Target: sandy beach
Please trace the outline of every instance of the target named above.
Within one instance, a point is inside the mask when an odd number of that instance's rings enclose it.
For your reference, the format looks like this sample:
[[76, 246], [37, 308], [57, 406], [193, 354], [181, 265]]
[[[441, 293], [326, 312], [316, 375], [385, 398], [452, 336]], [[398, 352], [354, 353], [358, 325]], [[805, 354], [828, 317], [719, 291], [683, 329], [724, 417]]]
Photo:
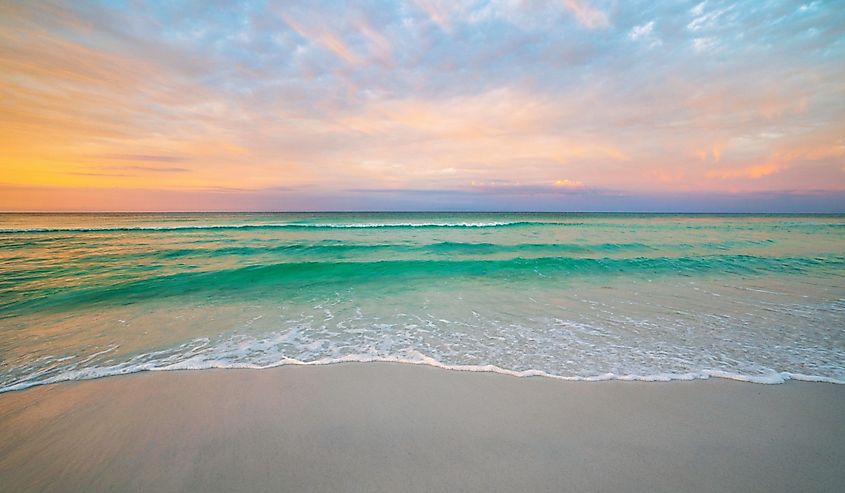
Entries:
[[383, 363], [248, 370], [155, 372], [38, 387], [0, 395], [0, 488], [4, 491], [695, 491], [839, 491], [845, 479], [845, 386], [799, 382], [775, 386], [719, 380], [661, 383], [629, 382], [566, 382], [543, 378], [517, 378], [494, 374], [448, 371], [429, 367]]

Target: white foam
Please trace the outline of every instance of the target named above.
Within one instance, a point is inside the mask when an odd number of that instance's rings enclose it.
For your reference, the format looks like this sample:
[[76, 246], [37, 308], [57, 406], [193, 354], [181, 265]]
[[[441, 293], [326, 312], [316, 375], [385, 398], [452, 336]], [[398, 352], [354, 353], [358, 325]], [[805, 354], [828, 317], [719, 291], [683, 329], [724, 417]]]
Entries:
[[538, 369], [514, 370], [491, 364], [479, 365], [448, 364], [413, 350], [408, 356], [360, 354], [349, 354], [334, 358], [324, 358], [308, 361], [285, 357], [271, 363], [263, 364], [221, 359], [207, 359], [199, 355], [180, 361], [160, 366], [151, 362], [132, 365], [118, 365], [70, 370], [46, 379], [25, 381], [0, 388], [0, 393], [21, 390], [35, 386], [71, 381], [87, 380], [150, 371], [173, 371], [219, 369], [252, 369], [259, 370], [291, 365], [300, 366], [317, 366], [347, 363], [392, 363], [428, 366], [453, 371], [493, 373], [520, 378], [539, 377], [568, 381], [600, 382], [617, 380], [622, 381], [663, 382], [702, 380], [718, 378], [757, 384], [781, 384], [790, 380], [836, 384], [845, 384], [845, 380], [824, 376], [774, 371], [759, 376], [712, 369], [681, 373], [664, 372], [651, 374], [625, 374], [605, 373], [583, 376], [552, 374]]
[[216, 229], [234, 229], [289, 228], [293, 229], [307, 228], [349, 229], [372, 228], [414, 228], [418, 227], [427, 228], [435, 227], [450, 228], [481, 228], [507, 226], [524, 224], [529, 225], [567, 225], [567, 223], [545, 222], [508, 221], [504, 222], [457, 222], [453, 223], [445, 222], [397, 223], [269, 223], [247, 224], [218, 224], [196, 225], [156, 226], [125, 226], [82, 228], [69, 227], [65, 228], [34, 228], [0, 229], [0, 233], [10, 234], [14, 233], [81, 232], [109, 232], [132, 231], [170, 231]]

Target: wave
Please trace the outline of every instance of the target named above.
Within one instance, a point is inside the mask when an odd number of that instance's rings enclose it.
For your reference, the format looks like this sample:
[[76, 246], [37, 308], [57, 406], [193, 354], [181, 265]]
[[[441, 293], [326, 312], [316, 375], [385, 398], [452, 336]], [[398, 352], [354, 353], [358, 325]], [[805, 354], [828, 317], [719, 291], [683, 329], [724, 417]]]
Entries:
[[[380, 253], [444, 255], [551, 254], [622, 254], [632, 252], [710, 250], [728, 251], [739, 248], [750, 248], [774, 244], [774, 239], [759, 240], [739, 240], [719, 242], [689, 243], [661, 243], [649, 244], [638, 242], [571, 243], [534, 243], [500, 244], [485, 242], [459, 242], [447, 241], [425, 244], [391, 243], [356, 243], [334, 240], [312, 241], [301, 241], [269, 245], [228, 246], [228, 244], [210, 240], [196, 241], [202, 246], [189, 248], [190, 241], [182, 248], [166, 248], [143, 251], [112, 253], [100, 252], [82, 255], [75, 259], [77, 263], [94, 262], [99, 264], [117, 262], [140, 262], [158, 259], [213, 258], [227, 256], [247, 257], [262, 255], [307, 256]], [[32, 246], [34, 242], [29, 241], [0, 245], [0, 250], [18, 250]], [[51, 238], [53, 242], [62, 238]]]
[[[562, 243], [531, 243], [506, 245], [482, 242], [451, 242], [447, 241], [420, 245], [412, 245], [397, 243], [352, 243], [328, 241], [329, 242], [300, 242], [271, 246], [259, 246], [195, 248], [184, 248], [154, 251], [140, 256], [164, 258], [234, 256], [249, 256], [265, 254], [312, 254], [327, 255], [357, 252], [366, 253], [417, 253], [450, 255], [454, 254], [473, 255], [488, 255], [508, 253], [587, 253], [635, 251], [639, 252], [652, 251], [654, 247], [641, 243], [600, 243], [584, 244]], [[88, 260], [99, 257], [95, 255], [84, 258]]]
[[399, 283], [405, 286], [414, 281], [455, 278], [480, 278], [510, 281], [530, 280], [536, 282], [546, 280], [558, 280], [563, 276], [675, 275], [692, 276], [701, 274], [750, 275], [773, 273], [803, 274], [815, 269], [835, 274], [845, 272], [845, 256], [807, 257], [775, 257], [744, 255], [710, 255], [706, 256], [614, 258], [555, 257], [517, 258], [502, 260], [471, 259], [459, 260], [408, 260], [293, 262], [251, 265], [229, 269], [187, 272], [149, 277], [127, 282], [83, 287], [68, 291], [59, 289], [43, 292], [27, 292], [23, 298], [0, 301], [1, 318], [13, 316], [15, 311], [29, 309], [49, 309], [86, 304], [108, 303], [125, 304], [147, 299], [196, 294], [227, 296], [246, 289], [272, 288], [274, 292], [287, 289], [292, 293], [321, 290], [334, 290], [339, 286]]
[[369, 354], [351, 354], [339, 357], [304, 361], [286, 357], [263, 365], [254, 363], [225, 361], [210, 359], [190, 359], [160, 366], [153, 362], [136, 364], [126, 363], [103, 367], [92, 367], [65, 371], [53, 376], [39, 380], [27, 380], [10, 383], [0, 388], [0, 393], [22, 390], [36, 386], [72, 381], [80, 381], [152, 371], [193, 371], [213, 369], [248, 369], [261, 370], [289, 366], [318, 366], [351, 363], [388, 363], [422, 365], [453, 371], [495, 373], [519, 378], [538, 377], [567, 381], [595, 382], [616, 380], [622, 381], [660, 382], [702, 380], [717, 378], [760, 384], [781, 384], [791, 380], [845, 385], [845, 380], [821, 375], [811, 375], [772, 370], [764, 374], [747, 374], [715, 369], [703, 369], [681, 373], [673, 372], [643, 373], [600, 373], [584, 375], [559, 375], [536, 369], [519, 370], [507, 369], [493, 364], [471, 365], [446, 363], [413, 350], [410, 355], [400, 356], [396, 355], [376, 356]]
[[611, 252], [624, 251], [650, 251], [655, 249], [651, 246], [638, 242], [626, 243], [594, 243], [590, 244], [558, 243], [528, 243], [508, 245], [487, 243], [450, 242], [446, 241], [420, 247], [421, 250], [437, 253], [489, 254], [502, 253], [558, 252], [577, 253]]
[[276, 224], [198, 225], [154, 226], [131, 226], [71, 228], [32, 228], [0, 229], [0, 234], [53, 233], [125, 232], [138, 232], [153, 231], [158, 232], [204, 230], [218, 230], [241, 229], [251, 230], [260, 229], [358, 229], [381, 228], [493, 228], [527, 226], [579, 226], [585, 223], [548, 222], [544, 221], [510, 221], [506, 222], [463, 222], [455, 223], [443, 222], [411, 223], [280, 223]]

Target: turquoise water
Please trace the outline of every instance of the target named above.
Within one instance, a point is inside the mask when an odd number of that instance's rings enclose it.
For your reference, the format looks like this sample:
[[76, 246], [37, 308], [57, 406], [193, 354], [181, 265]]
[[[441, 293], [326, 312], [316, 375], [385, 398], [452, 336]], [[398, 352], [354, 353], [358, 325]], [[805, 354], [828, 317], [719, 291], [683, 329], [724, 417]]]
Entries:
[[526, 375], [541, 374], [570, 379], [684, 379], [717, 376], [766, 383], [778, 383], [790, 378], [845, 382], [845, 216], [653, 215], [629, 214], [347, 214], [0, 214], [0, 392], [38, 384], [147, 370], [234, 367], [266, 367], [289, 364], [385, 360]]

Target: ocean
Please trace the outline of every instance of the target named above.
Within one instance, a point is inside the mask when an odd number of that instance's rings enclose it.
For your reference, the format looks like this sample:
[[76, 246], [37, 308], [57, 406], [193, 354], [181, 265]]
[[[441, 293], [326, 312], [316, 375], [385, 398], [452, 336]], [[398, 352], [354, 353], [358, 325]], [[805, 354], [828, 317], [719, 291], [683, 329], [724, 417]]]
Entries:
[[494, 371], [520, 376], [540, 375], [573, 380], [664, 380], [720, 377], [760, 383], [778, 383], [791, 379], [845, 383], [845, 215], [514, 214], [510, 213], [317, 213], [173, 214], [0, 214], [0, 393], [41, 384], [153, 370], [272, 367], [289, 364], [325, 364], [348, 361], [394, 361], [472, 371]]

